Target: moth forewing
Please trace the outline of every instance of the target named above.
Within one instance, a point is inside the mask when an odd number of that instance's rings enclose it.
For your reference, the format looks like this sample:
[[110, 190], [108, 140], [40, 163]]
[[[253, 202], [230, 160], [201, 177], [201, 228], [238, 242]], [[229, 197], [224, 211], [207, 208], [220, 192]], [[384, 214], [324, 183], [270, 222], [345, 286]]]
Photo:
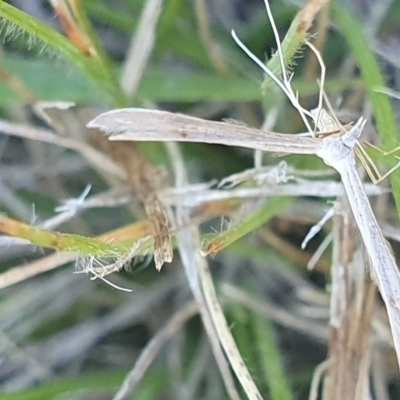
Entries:
[[134, 108], [112, 110], [101, 114], [87, 124], [87, 128], [98, 128], [107, 134], [110, 140], [155, 141], [166, 141], [189, 142], [220, 144], [230, 146], [235, 146], [272, 152], [296, 154], [316, 154], [322, 142], [316, 138], [291, 135], [272, 132], [264, 132], [258, 129], [224, 122], [216, 122], [190, 116], [163, 111]]

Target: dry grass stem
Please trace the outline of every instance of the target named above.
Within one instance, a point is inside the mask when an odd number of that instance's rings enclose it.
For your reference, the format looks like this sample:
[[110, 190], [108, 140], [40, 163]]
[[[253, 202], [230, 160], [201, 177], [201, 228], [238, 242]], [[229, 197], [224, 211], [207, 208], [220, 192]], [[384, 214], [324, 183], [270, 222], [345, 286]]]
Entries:
[[138, 26], [134, 36], [131, 40], [131, 44], [128, 50], [121, 75], [120, 86], [129, 97], [134, 96], [150, 56], [155, 42], [156, 28], [162, 8], [163, 0], [146, 0], [142, 13], [140, 17]]
[[182, 327], [190, 318], [197, 314], [198, 310], [197, 306], [195, 302], [191, 302], [179, 310], [170, 318], [168, 322], [158, 333], [154, 335], [149, 343], [145, 346], [140, 355], [136, 360], [134, 368], [129, 372], [120, 388], [113, 398], [113, 400], [123, 400], [131, 396], [144, 374], [167, 341], [171, 339]]
[[[176, 235], [179, 252], [188, 282], [196, 302], [211, 345], [216, 362], [220, 371], [226, 389], [230, 397], [235, 400], [240, 400], [229, 366], [232, 368], [248, 397], [253, 400], [262, 399], [240, 355], [233, 338], [218, 300], [207, 262], [200, 255], [200, 236], [197, 227], [188, 227], [178, 231]], [[168, 148], [175, 175], [175, 183], [178, 188], [187, 184], [186, 169], [181, 154], [176, 145], [169, 143]], [[177, 207], [176, 214], [176, 225], [184, 226], [189, 217], [188, 212], [181, 207]]]
[[27, 125], [12, 123], [5, 120], [0, 120], [0, 129], [1, 133], [27, 139], [49, 143], [74, 150], [78, 152], [92, 164], [96, 168], [110, 174], [110, 173], [123, 179], [125, 176], [124, 172], [111, 160], [106, 156], [92, 147], [84, 143], [68, 138], [58, 136], [49, 130], [37, 128]]
[[195, 7], [196, 13], [199, 29], [199, 35], [202, 41], [203, 45], [206, 49], [208, 54], [214, 65], [219, 72], [224, 74], [228, 72], [227, 64], [222, 55], [218, 44], [214, 40], [210, 28], [209, 18], [207, 10], [207, 5], [205, 0], [195, 0]]
[[[276, 196], [294, 196], [335, 197], [343, 195], [344, 191], [343, 187], [339, 182], [331, 181], [303, 181], [299, 183], [269, 186], [250, 187], [227, 190], [208, 190], [201, 187], [193, 191], [191, 186], [180, 189], [170, 188], [162, 190], [159, 194], [162, 199], [164, 204], [171, 206], [180, 205], [186, 207], [195, 207], [201, 204], [234, 199], [246, 199]], [[388, 189], [371, 184], [365, 184], [365, 189], [368, 196], [378, 196], [388, 192]]]
[[327, 400], [341, 399], [346, 400], [360, 400], [365, 399], [369, 391], [369, 373], [371, 358], [371, 324], [375, 301], [375, 287], [364, 266], [362, 250], [357, 241], [356, 229], [352, 217], [343, 209], [348, 203], [343, 201], [341, 213], [334, 218], [334, 251], [331, 271], [332, 279], [330, 315], [329, 364], [324, 381], [323, 398]]
[[328, 329], [323, 325], [315, 321], [311, 318], [305, 320], [305, 317], [297, 316], [283, 308], [278, 307], [265, 299], [259, 299], [252, 296], [245, 291], [236, 286], [224, 283], [222, 286], [222, 294], [227, 301], [239, 304], [271, 320], [279, 325], [290, 328], [316, 338], [323, 341], [327, 341], [328, 337]]

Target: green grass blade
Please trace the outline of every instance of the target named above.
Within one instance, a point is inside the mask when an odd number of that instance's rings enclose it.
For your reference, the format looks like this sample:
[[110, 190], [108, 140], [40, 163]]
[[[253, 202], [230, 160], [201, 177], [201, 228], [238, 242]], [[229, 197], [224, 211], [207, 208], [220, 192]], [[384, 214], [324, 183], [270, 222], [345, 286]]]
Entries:
[[128, 32], [132, 32], [136, 30], [137, 24], [137, 20], [131, 12], [130, 8], [125, 9], [121, 12], [113, 7], [112, 8], [112, 4], [108, 4], [101, 2], [97, 0], [85, 0], [82, 5], [88, 14], [102, 24], [106, 25], [110, 28], [114, 30]]
[[122, 381], [126, 372], [124, 371], [110, 371], [106, 373], [101, 373], [94, 375], [87, 375], [76, 378], [65, 379], [39, 385], [39, 386], [11, 393], [4, 393], [0, 395], [0, 400], [42, 400], [53, 399], [57, 396], [75, 391], [95, 389], [100, 390], [109, 388], [115, 390], [114, 388]]
[[[107, 398], [106, 393], [110, 399], [116, 391], [119, 385], [122, 383], [127, 371], [108, 371], [91, 375], [85, 375], [77, 377], [60, 380], [39, 385], [39, 386], [16, 392], [0, 394], [0, 400], [51, 400], [65, 396], [65, 398]], [[165, 387], [168, 382], [168, 375], [163, 371], [150, 370], [144, 377], [135, 394], [135, 399], [142, 400], [155, 398]], [[87, 391], [84, 396], [81, 395]]]
[[289, 197], [276, 197], [270, 199], [260, 207], [246, 216], [243, 220], [228, 229], [218, 236], [218, 237], [207, 243], [203, 249], [203, 254], [212, 254], [217, 252], [228, 246], [232, 243], [258, 228], [283, 210], [294, 200]]
[[[250, 319], [248, 310], [240, 305], [236, 304], [230, 304], [226, 309], [228, 317], [232, 321], [234, 321], [231, 329], [236, 343], [241, 354], [247, 365], [252, 366], [256, 365], [256, 359], [255, 355], [253, 338], [249, 326]], [[258, 381], [259, 375], [256, 371], [250, 371], [250, 372], [258, 387]]]
[[[98, 57], [89, 57], [81, 53], [68, 38], [67, 38], [45, 24], [29, 15], [2, 1], [0, 3], [0, 15], [2, 26], [6, 25], [5, 36], [12, 39], [12, 35], [15, 26], [20, 30], [31, 37], [36, 39], [55, 51], [68, 60], [77, 67], [87, 76], [108, 94], [116, 105], [126, 105], [127, 101], [111, 73], [102, 63]], [[6, 28], [10, 23], [11, 27]]]
[[271, 322], [254, 313], [250, 313], [252, 317], [252, 324], [255, 334], [255, 344], [258, 348], [259, 357], [261, 364], [261, 368], [264, 373], [270, 392], [270, 396], [271, 400], [290, 400], [294, 399], [293, 393], [288, 382], [281, 358], [279, 348], [276, 342], [275, 334]]
[[[241, 78], [230, 76], [221, 76], [213, 72], [208, 74], [194, 72], [184, 74], [153, 68], [149, 68], [144, 74], [138, 89], [137, 98], [152, 102], [167, 101], [187, 102], [204, 101], [259, 101], [259, 83], [250, 81], [246, 78]], [[43, 100], [57, 100], [61, 99], [78, 103], [97, 102], [102, 92], [91, 87], [87, 80], [78, 70], [73, 75], [62, 65], [58, 68], [54, 68], [54, 63], [46, 59], [23, 59], [19, 57], [4, 55], [2, 59], [3, 65], [30, 88]], [[326, 89], [333, 93], [348, 89], [358, 90], [363, 83], [358, 79], [334, 80], [326, 81]], [[318, 93], [319, 87], [313, 82], [293, 81], [294, 90], [298, 90], [304, 95], [313, 95]], [[10, 101], [16, 102], [18, 98], [4, 82], [0, 81], [0, 105], [6, 104]]]
[[[124, 255], [133, 245], [135, 241], [128, 241], [121, 243], [111, 243], [94, 238], [73, 234], [65, 234], [53, 231], [46, 230], [2, 216], [0, 218], [0, 231], [9, 235], [27, 240], [34, 244], [42, 247], [51, 248], [61, 251], [73, 252], [83, 256], [104, 257], [116, 257]], [[138, 253], [142, 254], [147, 254], [149, 250], [149, 241], [143, 241]]]

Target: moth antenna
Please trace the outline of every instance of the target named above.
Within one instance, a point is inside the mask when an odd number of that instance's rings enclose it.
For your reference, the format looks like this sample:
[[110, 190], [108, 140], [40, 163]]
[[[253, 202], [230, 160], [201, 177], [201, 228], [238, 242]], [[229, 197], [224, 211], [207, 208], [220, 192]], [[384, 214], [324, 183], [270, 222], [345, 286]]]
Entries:
[[[309, 131], [312, 135], [313, 131], [308, 120], [306, 116], [313, 118], [312, 114], [307, 110], [301, 106], [289, 83], [287, 87], [273, 74], [271, 70], [262, 63], [241, 41], [237, 36], [234, 30], [232, 30], [231, 34], [237, 45], [245, 52], [247, 56], [259, 66], [279, 87], [284, 93], [299, 113], [308, 131]], [[287, 76], [286, 79], [287, 82]]]
[[320, 88], [319, 95], [318, 108], [317, 106], [318, 112], [318, 119], [316, 122], [314, 118], [314, 121], [315, 125], [317, 126], [317, 121], [319, 124], [320, 112], [320, 110], [324, 107], [322, 107], [324, 99], [324, 88], [326, 76], [326, 67], [321, 55], [320, 51], [310, 42], [306, 41], [307, 46], [311, 49], [317, 59], [318, 62], [321, 69], [320, 81], [319, 84]]
[[291, 96], [284, 84], [273, 74], [271, 70], [264, 65], [244, 44], [238, 37], [235, 32], [236, 31], [232, 30], [231, 34], [236, 43], [246, 54], [249, 58], [253, 61], [272, 79], [281, 89], [288, 98], [292, 97]]
[[287, 73], [284, 58], [282, 49], [280, 39], [272, 13], [269, 4], [268, 0], [264, 0], [265, 5], [269, 21], [270, 21], [274, 36], [277, 45], [277, 49], [281, 66], [282, 78], [285, 84], [284, 86], [287, 87], [287, 85], [291, 86], [287, 77]]

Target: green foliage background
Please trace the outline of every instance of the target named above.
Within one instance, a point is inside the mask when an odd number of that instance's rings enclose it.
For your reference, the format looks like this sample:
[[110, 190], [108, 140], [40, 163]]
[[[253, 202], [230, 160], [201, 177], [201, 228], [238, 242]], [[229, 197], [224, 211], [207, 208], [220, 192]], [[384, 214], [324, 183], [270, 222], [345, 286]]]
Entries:
[[[82, 53], [61, 33], [3, 1], [0, 2], [1, 35], [4, 41], [0, 65], [19, 79], [41, 100], [67, 100], [104, 109], [122, 107], [155, 105], [159, 108], [182, 112], [205, 114], [210, 119], [232, 118], [260, 127], [263, 113], [281, 100], [259, 70], [244, 56], [231, 39], [230, 28], [234, 30], [260, 59], [271, 56], [270, 66], [276, 64], [272, 49], [276, 48], [261, 0], [238, 3], [228, 27], [212, 14], [210, 31], [227, 66], [225, 72], [217, 68], [201, 40], [194, 4], [183, 0], [165, 0], [157, 31], [157, 37], [151, 59], [134, 98], [128, 99], [118, 84], [123, 50], [136, 28], [144, 1], [132, 0], [106, 1], [82, 0], [82, 24], [92, 23], [94, 29], [88, 31], [98, 44], [98, 55], [91, 58]], [[69, 367], [61, 366], [43, 379], [37, 379], [13, 393], [0, 394], [0, 399], [110, 398], [144, 345], [178, 307], [180, 301], [186, 301], [191, 296], [176, 283], [175, 291], [168, 292], [170, 296], [128, 320], [93, 342], [81, 359], [70, 360]], [[305, 399], [314, 367], [323, 359], [325, 348], [312, 338], [308, 344], [314, 351], [304, 360], [301, 351], [290, 354], [298, 338], [241, 305], [232, 304], [227, 307], [227, 314], [239, 347], [251, 372], [267, 399]], [[323, 54], [328, 70], [326, 89], [328, 96], [338, 96], [345, 92], [367, 92], [373, 115], [384, 149], [392, 149], [398, 142], [396, 119], [388, 97], [376, 91], [385, 81], [375, 54], [359, 22], [338, 0], [331, 4], [331, 16], [336, 28], [328, 36]], [[218, 399], [226, 396], [217, 378], [215, 390], [202, 390], [196, 378], [196, 367], [202, 372], [201, 378], [209, 384], [214, 379], [196, 363], [212, 363], [212, 357], [202, 358], [200, 353], [207, 347], [199, 320], [193, 319], [149, 369], [132, 399], [173, 398], [179, 385], [194, 385], [197, 389], [191, 398]], [[100, 320], [103, 314], [110, 315], [122, 305], [131, 304], [132, 299], [100, 283], [87, 282], [75, 294], [70, 282], [65, 284], [65, 290], [71, 290], [71, 297], [46, 318], [38, 319], [28, 333], [15, 339], [15, 348], [8, 346], [8, 357], [26, 356], [26, 348], [56, 336], [81, 323]], [[248, 266], [257, 265], [258, 274], [268, 275], [264, 259], [275, 266], [275, 277], [286, 270], [305, 281], [309, 278], [301, 266], [263, 244], [240, 240], [229, 247], [215, 264], [216, 285], [232, 280], [261, 300], [265, 294], [255, 283]], [[188, 169], [197, 180], [217, 179], [252, 166], [252, 152], [239, 149], [190, 144], [182, 147]], [[64, 229], [78, 235], [64, 236], [71, 242], [61, 249], [91, 256], [90, 245], [100, 246], [88, 237], [125, 224], [133, 217], [127, 209], [84, 212], [82, 222], [68, 225]], [[135, 286], [135, 305], [148, 300], [143, 293], [157, 293], [161, 280], [181, 282], [180, 268], [177, 261], [172, 267], [166, 266], [160, 275], [151, 268], [134, 268], [133, 273], [122, 273], [122, 280]], [[312, 103], [319, 85], [304, 78], [306, 63], [300, 46], [304, 38], [288, 35], [287, 61], [296, 72], [293, 85], [300, 95]], [[230, 243], [255, 230], [287, 208], [293, 200], [278, 198], [258, 207], [242, 224], [239, 231], [228, 231], [226, 241]], [[35, 204], [38, 217], [50, 216], [61, 198], [41, 187], [17, 188], [16, 195], [25, 205]], [[82, 175], [58, 181], [66, 197], [77, 195], [87, 183], [92, 183], [95, 191], [102, 191], [108, 186], [96, 171], [86, 169]], [[3, 118], [13, 119], [15, 107], [22, 107], [24, 102], [3, 79], [0, 83], [0, 110]], [[280, 1], [272, 1], [272, 8], [276, 23], [282, 34], [288, 30], [297, 12], [295, 7]], [[301, 130], [296, 113], [283, 102], [275, 131], [296, 132]], [[40, 288], [40, 278], [4, 290], [0, 295], [5, 306], [15, 295], [28, 297]], [[320, 162], [312, 157], [290, 156], [287, 161], [300, 168], [321, 168]], [[142, 148], [157, 164], [166, 164], [165, 152], [161, 145], [151, 144]], [[340, 67], [351, 52], [361, 76], [340, 76]], [[27, 313], [31, 319], [41, 304], [33, 302], [31, 308], [14, 310], [19, 316], [14, 323], [22, 324]], [[398, 172], [390, 177], [396, 204], [400, 205], [400, 180]], [[387, 21], [400, 21], [400, 9], [395, 2]], [[50, 286], [59, 273], [73, 272], [70, 265], [68, 271], [54, 272], [45, 278]], [[36, 245], [46, 245], [34, 231], [29, 238]], [[131, 354], [120, 362], [116, 354], [122, 350]], [[11, 336], [12, 328], [3, 325], [4, 335]], [[112, 38], [102, 47], [109, 32]], [[87, 278], [78, 275], [75, 282]], [[12, 263], [4, 263], [5, 271]], [[177, 362], [181, 369], [173, 370]], [[102, 359], [107, 353], [110, 360]], [[212, 371], [218, 371], [213, 363]]]

